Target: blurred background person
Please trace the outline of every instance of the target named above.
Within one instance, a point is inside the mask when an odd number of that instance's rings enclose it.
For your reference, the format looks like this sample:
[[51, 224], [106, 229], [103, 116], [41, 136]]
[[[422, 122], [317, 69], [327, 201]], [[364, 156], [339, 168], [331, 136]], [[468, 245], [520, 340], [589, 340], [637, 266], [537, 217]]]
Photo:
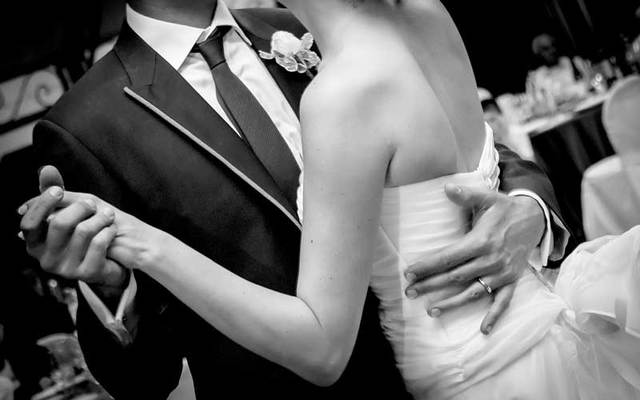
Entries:
[[529, 72], [527, 80], [527, 87], [533, 87], [532, 92], [543, 90], [542, 96], [551, 99], [553, 103], [550, 107], [552, 111], [559, 104], [577, 98], [585, 97], [587, 90], [587, 86], [582, 80], [588, 77], [589, 64], [577, 55], [571, 58], [561, 50], [556, 38], [546, 32], [535, 37], [532, 42], [532, 53], [534, 57], [534, 69]]
[[543, 33], [535, 37], [532, 41], [532, 53], [534, 57], [534, 74], [543, 74], [557, 80], [563, 81], [569, 83], [574, 83], [579, 76], [579, 72], [573, 63], [570, 57], [562, 52], [559, 47], [555, 37], [547, 33]]

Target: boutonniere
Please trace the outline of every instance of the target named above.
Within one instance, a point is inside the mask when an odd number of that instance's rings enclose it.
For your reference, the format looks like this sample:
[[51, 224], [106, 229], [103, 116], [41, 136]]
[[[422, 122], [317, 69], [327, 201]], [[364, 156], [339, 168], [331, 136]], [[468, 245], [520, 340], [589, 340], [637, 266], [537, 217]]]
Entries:
[[288, 71], [293, 72], [303, 73], [313, 77], [312, 68], [316, 68], [320, 64], [321, 60], [317, 53], [311, 50], [314, 42], [313, 36], [309, 33], [305, 33], [301, 38], [298, 38], [291, 33], [286, 31], [277, 31], [272, 35], [271, 42], [271, 51], [268, 53], [263, 51], [259, 51], [260, 57], [267, 60], [273, 60]]

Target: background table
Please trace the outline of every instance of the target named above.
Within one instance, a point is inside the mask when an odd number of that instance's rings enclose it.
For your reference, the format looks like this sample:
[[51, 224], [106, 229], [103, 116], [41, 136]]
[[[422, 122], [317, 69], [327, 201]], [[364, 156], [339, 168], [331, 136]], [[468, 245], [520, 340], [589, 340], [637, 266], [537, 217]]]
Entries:
[[560, 204], [561, 211], [566, 223], [571, 225], [576, 235], [575, 240], [579, 243], [585, 240], [582, 224], [581, 189], [581, 184], [584, 171], [590, 166], [598, 161], [615, 153], [608, 139], [601, 120], [602, 106], [597, 105], [574, 114], [574, 116], [566, 121], [549, 129], [529, 134], [536, 162], [541, 166], [550, 177]]

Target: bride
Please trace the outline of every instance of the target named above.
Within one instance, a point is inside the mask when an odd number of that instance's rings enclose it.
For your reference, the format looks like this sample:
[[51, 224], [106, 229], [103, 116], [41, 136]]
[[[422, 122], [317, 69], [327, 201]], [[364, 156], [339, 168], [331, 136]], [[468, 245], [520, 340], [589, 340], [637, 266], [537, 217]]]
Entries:
[[[138, 269], [151, 276], [221, 332], [243, 346], [318, 385], [330, 385], [342, 374], [353, 348], [368, 285], [372, 287], [381, 302], [381, 321], [409, 391], [418, 399], [508, 399], [565, 399], [640, 398], [640, 332], [637, 275], [640, 233], [637, 229], [616, 240], [605, 239], [582, 247], [565, 263], [554, 292], [532, 270], [520, 278], [509, 310], [487, 337], [477, 329], [490, 304], [490, 297], [443, 315], [429, 308], [431, 297], [415, 299], [410, 289], [413, 277], [406, 270], [414, 261], [459, 239], [465, 233], [470, 217], [448, 200], [443, 190], [447, 184], [497, 189], [499, 173], [492, 135], [484, 126], [470, 62], [453, 22], [437, 0], [287, 0], [282, 2], [310, 29], [323, 55], [321, 69], [303, 96], [300, 113], [303, 133], [304, 173], [298, 199], [303, 227], [297, 296], [289, 296], [261, 287], [241, 278], [172, 237], [123, 212], [116, 211], [117, 236], [110, 246], [109, 257], [132, 269]], [[66, 192], [65, 202], [81, 199], [85, 195]]]

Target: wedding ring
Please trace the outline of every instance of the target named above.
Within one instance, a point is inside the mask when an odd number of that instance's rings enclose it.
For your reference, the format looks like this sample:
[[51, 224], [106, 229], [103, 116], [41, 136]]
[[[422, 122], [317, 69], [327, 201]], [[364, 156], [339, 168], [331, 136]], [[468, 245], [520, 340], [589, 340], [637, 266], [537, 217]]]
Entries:
[[494, 294], [493, 293], [493, 289], [486, 283], [480, 278], [477, 278], [477, 280], [484, 288], [486, 292], [490, 295]]

